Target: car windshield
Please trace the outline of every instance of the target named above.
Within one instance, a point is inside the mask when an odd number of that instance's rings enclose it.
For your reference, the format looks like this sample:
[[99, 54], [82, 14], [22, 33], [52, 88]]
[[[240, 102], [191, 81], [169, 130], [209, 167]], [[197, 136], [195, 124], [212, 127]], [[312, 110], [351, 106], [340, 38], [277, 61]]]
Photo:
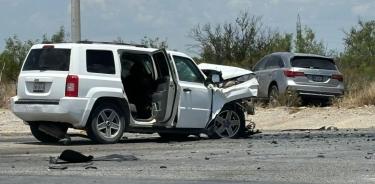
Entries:
[[294, 67], [304, 68], [317, 69], [333, 70], [337, 70], [337, 68], [332, 59], [327, 58], [311, 57], [294, 57], [291, 61], [291, 66]]
[[327, 58], [311, 57], [294, 57], [290, 62], [290, 63], [292, 66], [293, 67], [305, 68], [316, 69], [333, 70], [337, 70], [337, 68], [335, 64], [332, 59]]
[[34, 70], [48, 70], [63, 71], [67, 71], [69, 70], [70, 58], [70, 49], [64, 49], [48, 48], [46, 49], [35, 49], [31, 50], [29, 55], [28, 56], [23, 68], [23, 71]]

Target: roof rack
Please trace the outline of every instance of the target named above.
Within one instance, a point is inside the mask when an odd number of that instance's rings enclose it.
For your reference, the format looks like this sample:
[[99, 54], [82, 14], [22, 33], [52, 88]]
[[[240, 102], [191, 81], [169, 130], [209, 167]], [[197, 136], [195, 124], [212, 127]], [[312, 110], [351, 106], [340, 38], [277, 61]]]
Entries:
[[109, 44], [118, 45], [122, 45], [133, 46], [138, 47], [149, 48], [146, 45], [138, 44], [125, 43], [113, 42], [109, 42], [93, 41], [79, 41], [74, 43], [90, 44], [96, 44], [94, 43], [101, 44]]
[[[133, 46], [137, 47], [148, 48], [146, 45], [138, 44], [125, 43], [113, 42], [107, 42], [95, 41], [91, 41], [83, 40], [85, 41], [71, 42], [58, 42], [61, 43], [71, 43], [88, 44], [105, 44], [120, 45]], [[53, 42], [47, 41], [43, 41], [42, 44], [54, 44]]]

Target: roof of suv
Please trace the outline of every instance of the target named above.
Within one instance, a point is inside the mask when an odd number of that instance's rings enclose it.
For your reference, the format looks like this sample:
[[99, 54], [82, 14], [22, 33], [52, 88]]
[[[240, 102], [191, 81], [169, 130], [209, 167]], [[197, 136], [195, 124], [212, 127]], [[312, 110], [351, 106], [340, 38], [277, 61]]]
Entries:
[[289, 58], [289, 59], [297, 56], [298, 57], [316, 57], [321, 58], [330, 59], [334, 60], [332, 59], [334, 58], [320, 55], [313, 54], [303, 53], [301, 53], [285, 52], [276, 52], [269, 55], [277, 55], [281, 56], [285, 58]]
[[[151, 48], [143, 47], [142, 45], [122, 44], [111, 43], [101, 42], [95, 42], [91, 43], [87, 42], [89, 43], [49, 43], [37, 44], [32, 47], [33, 48], [42, 48], [46, 45], [53, 45], [57, 48], [64, 48], [83, 47], [91, 48], [95, 47], [97, 49], [121, 49], [132, 50], [148, 52], [153, 52], [160, 49], [155, 48]], [[168, 53], [171, 54], [190, 58], [189, 56], [181, 52], [167, 50]]]

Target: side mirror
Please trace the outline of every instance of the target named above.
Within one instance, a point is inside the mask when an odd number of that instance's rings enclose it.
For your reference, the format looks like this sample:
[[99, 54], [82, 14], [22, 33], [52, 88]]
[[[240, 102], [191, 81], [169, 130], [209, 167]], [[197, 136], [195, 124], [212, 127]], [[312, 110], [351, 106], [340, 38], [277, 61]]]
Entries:
[[219, 85], [222, 81], [223, 83], [222, 75], [221, 77], [221, 72], [213, 71], [209, 72], [206, 72], [207, 79], [205, 83], [206, 85], [210, 84]]
[[221, 78], [219, 74], [213, 74], [212, 73], [211, 78], [212, 83], [216, 84], [221, 82], [220, 78]]

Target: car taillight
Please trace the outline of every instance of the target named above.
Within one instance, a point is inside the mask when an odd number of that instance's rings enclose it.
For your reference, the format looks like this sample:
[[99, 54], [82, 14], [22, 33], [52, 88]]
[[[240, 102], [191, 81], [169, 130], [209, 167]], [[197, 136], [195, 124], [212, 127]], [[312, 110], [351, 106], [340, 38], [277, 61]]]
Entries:
[[79, 77], [75, 75], [68, 75], [66, 79], [66, 83], [65, 96], [68, 97], [78, 97], [78, 89], [79, 81]]
[[284, 70], [284, 75], [287, 77], [293, 77], [304, 76], [304, 72], [300, 72], [288, 70]]
[[54, 45], [45, 45], [44, 44], [43, 49], [53, 49], [54, 47]]
[[337, 74], [333, 74], [331, 78], [331, 79], [335, 79], [341, 82], [344, 80], [343, 77], [343, 75]]

